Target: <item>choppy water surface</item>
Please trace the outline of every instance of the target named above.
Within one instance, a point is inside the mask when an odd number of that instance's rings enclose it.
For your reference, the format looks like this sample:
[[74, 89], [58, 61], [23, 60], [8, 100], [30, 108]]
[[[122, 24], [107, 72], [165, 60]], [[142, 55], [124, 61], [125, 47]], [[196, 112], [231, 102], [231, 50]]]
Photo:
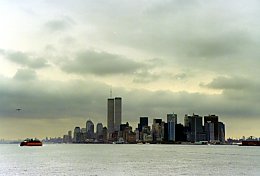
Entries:
[[41, 147], [22, 147], [13, 144], [11, 145], [4, 144], [0, 146], [0, 175], [90, 175], [121, 175], [186, 175], [260, 175], [260, 147], [219, 146], [206, 146], [172, 145], [124, 145], [102, 144], [60, 144], [56, 145], [52, 144]]

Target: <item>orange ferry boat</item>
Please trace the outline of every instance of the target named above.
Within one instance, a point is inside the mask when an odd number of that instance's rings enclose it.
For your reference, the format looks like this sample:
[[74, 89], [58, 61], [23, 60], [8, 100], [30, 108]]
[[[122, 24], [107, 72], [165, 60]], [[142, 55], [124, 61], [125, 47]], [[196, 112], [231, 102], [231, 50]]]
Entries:
[[20, 146], [42, 146], [42, 142], [40, 140], [36, 139], [26, 139], [20, 143]]

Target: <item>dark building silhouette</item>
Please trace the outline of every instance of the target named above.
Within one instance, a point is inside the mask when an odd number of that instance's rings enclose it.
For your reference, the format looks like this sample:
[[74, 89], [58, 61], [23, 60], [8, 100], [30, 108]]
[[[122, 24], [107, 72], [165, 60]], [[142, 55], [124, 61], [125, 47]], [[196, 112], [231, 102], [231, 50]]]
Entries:
[[114, 104], [114, 98], [109, 98], [107, 104], [107, 129], [109, 134], [112, 134], [114, 131], [114, 116], [115, 112], [113, 111], [115, 111]]
[[202, 141], [204, 141], [206, 138], [206, 136], [203, 130], [202, 121], [202, 117], [198, 115], [193, 114], [192, 116], [188, 115], [185, 115], [184, 119], [185, 123], [185, 127], [187, 127], [187, 140], [191, 142]]
[[[207, 115], [209, 116], [204, 116], [204, 125], [207, 123], [213, 123], [214, 125], [214, 139], [215, 141], [219, 140], [219, 136], [218, 131], [219, 130], [218, 125], [218, 116], [214, 115]], [[207, 138], [209, 138], [208, 136]], [[207, 134], [207, 131], [206, 132]]]
[[73, 142], [76, 143], [80, 143], [81, 141], [81, 135], [82, 137], [81, 132], [81, 131], [80, 127], [75, 127], [74, 131]]
[[122, 98], [120, 97], [116, 97], [114, 98], [108, 98], [107, 107], [107, 124], [109, 139], [110, 140], [114, 139], [116, 137], [111, 137], [116, 135], [115, 134], [114, 132], [118, 132], [120, 130], [120, 126], [122, 119]]
[[168, 131], [168, 123], [164, 123], [164, 136], [163, 141], [168, 142], [169, 142]]
[[120, 129], [120, 125], [122, 122], [122, 98], [120, 97], [115, 97], [115, 101], [114, 99], [115, 104], [114, 107], [115, 107], [115, 111], [113, 112], [115, 112], [114, 121], [114, 129], [115, 131], [119, 131]]
[[153, 119], [152, 129], [152, 133], [153, 141], [156, 142], [161, 142], [163, 138], [164, 132], [164, 125], [161, 124], [163, 124], [162, 119]]
[[103, 137], [103, 142], [107, 143], [108, 141], [108, 132], [107, 127], [103, 127], [102, 133]]
[[218, 122], [218, 129], [219, 141], [222, 143], [226, 142], [225, 141], [225, 126], [223, 122]]
[[89, 139], [93, 139], [94, 137], [94, 123], [90, 120], [89, 119], [86, 123], [86, 138]]
[[187, 141], [187, 137], [185, 133], [185, 127], [181, 124], [176, 124], [175, 129], [176, 127], [176, 141], [181, 142], [183, 142]]
[[153, 124], [158, 123], [160, 126], [162, 122], [162, 119], [153, 119], [153, 123], [155, 123]]
[[140, 123], [138, 125], [138, 129], [140, 133], [143, 129], [143, 127], [149, 126], [148, 125], [148, 117], [140, 117]]

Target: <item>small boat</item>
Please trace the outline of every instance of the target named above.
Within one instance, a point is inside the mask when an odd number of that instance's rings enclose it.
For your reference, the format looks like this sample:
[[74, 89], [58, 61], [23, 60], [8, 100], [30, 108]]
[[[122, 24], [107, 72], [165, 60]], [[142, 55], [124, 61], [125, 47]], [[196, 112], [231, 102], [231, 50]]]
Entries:
[[197, 145], [208, 145], [209, 144], [208, 141], [198, 141], [193, 144]]
[[30, 139], [28, 138], [26, 139], [20, 143], [20, 146], [42, 146], [42, 142], [40, 140], [36, 139]]

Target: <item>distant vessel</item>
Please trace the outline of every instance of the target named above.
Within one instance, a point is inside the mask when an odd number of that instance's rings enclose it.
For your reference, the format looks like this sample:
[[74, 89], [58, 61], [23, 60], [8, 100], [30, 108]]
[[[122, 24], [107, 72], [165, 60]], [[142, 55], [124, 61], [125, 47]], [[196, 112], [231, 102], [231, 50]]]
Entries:
[[197, 145], [208, 145], [209, 144], [208, 141], [198, 141], [193, 144]]
[[26, 139], [20, 143], [20, 146], [42, 146], [42, 142], [40, 140], [36, 139], [30, 139], [28, 138]]
[[260, 146], [260, 141], [252, 141], [248, 140], [250, 141], [242, 141], [241, 147], [242, 146]]

